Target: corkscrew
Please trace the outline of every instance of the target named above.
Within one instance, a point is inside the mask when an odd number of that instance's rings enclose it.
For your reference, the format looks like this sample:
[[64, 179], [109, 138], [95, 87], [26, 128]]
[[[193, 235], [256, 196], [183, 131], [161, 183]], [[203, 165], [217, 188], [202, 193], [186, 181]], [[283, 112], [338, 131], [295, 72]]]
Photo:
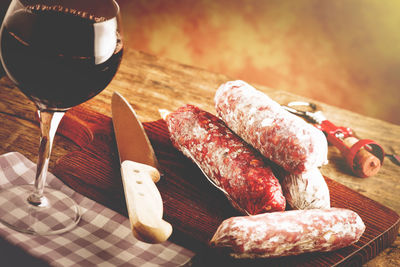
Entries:
[[355, 135], [351, 128], [345, 127], [338, 127], [328, 120], [326, 118], [321, 111], [317, 110], [317, 106], [313, 103], [299, 101], [289, 102], [286, 106], [282, 107], [292, 113], [304, 118], [314, 125], [317, 128], [324, 132], [327, 138], [328, 142], [338, 148], [341, 153], [346, 160], [347, 165], [349, 166], [353, 173], [360, 177], [368, 177], [376, 174], [380, 169], [384, 159], [385, 153], [382, 147], [374, 141], [369, 139], [358, 139]]

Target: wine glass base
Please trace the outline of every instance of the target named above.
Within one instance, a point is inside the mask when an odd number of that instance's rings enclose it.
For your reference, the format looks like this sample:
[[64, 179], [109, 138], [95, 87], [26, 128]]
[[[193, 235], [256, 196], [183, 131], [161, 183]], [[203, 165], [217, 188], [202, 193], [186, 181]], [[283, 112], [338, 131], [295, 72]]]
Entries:
[[74, 228], [79, 221], [81, 216], [79, 207], [72, 199], [60, 191], [45, 187], [44, 192], [47, 202], [45, 205], [34, 205], [29, 202], [28, 198], [34, 190], [34, 185], [22, 185], [20, 186], [14, 186], [0, 191], [0, 222], [13, 229], [20, 232], [36, 235], [45, 235], [60, 234], [68, 231]]

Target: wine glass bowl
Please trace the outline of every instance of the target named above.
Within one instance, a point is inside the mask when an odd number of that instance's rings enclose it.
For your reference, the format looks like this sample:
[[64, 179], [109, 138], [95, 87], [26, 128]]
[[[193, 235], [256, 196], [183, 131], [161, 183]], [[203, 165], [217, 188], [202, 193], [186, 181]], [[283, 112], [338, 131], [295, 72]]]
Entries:
[[[120, 63], [122, 52], [122, 45], [118, 27], [118, 7], [115, 2], [103, 0], [97, 1], [13, 1], [3, 23], [1, 34], [1, 50], [2, 60], [6, 73], [18, 86], [21, 91], [35, 102], [41, 108], [56, 110], [63, 110], [77, 105], [96, 95], [105, 88], [114, 76]], [[96, 12], [94, 5], [99, 5], [100, 10]], [[107, 2], [110, 8], [103, 8]], [[42, 4], [48, 2], [52, 5]]]
[[5, 16], [0, 32], [0, 56], [5, 72], [24, 94], [34, 102], [38, 110], [41, 134], [36, 174], [31, 185], [20, 185], [3, 189], [0, 193], [0, 222], [18, 231], [39, 235], [56, 234], [70, 230], [77, 224], [80, 218], [79, 208], [73, 200], [59, 191], [44, 186], [54, 137], [59, 123], [67, 110], [86, 101], [101, 92], [113, 80], [121, 61], [123, 48], [120, 31], [119, 8], [115, 0], [13, 0]]

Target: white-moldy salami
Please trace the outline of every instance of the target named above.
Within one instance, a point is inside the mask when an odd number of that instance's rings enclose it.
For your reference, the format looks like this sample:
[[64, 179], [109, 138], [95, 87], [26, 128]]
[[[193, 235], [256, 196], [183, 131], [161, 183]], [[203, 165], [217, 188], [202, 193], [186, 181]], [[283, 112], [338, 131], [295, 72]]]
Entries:
[[327, 162], [327, 142], [326, 138], [322, 132], [295, 115], [288, 112], [265, 94], [257, 90], [245, 82], [239, 80], [228, 82], [220, 86], [216, 92], [215, 97], [215, 107], [218, 115], [227, 125], [232, 130], [248, 143], [258, 150], [266, 157], [280, 166], [290, 173], [298, 174], [303, 172], [320, 166]]
[[357, 242], [365, 230], [365, 226], [358, 214], [348, 209], [331, 208], [329, 209], [293, 210], [289, 211], [268, 213], [251, 216], [233, 217], [225, 220], [219, 227], [210, 242], [210, 246], [222, 249], [230, 254], [233, 258], [263, 258], [287, 256], [319, 251], [330, 251], [345, 247]]
[[287, 202], [288, 206], [293, 209], [323, 209], [330, 208], [330, 196], [329, 189], [325, 180], [318, 168], [315, 168], [300, 174], [293, 174], [282, 172], [282, 176], [280, 176], [282, 189]]
[[221, 188], [227, 193], [234, 207], [243, 213], [254, 214], [273, 211], [280, 211], [285, 210], [286, 202], [281, 187], [270, 166], [266, 165], [262, 156], [250, 146], [236, 135], [217, 117], [193, 105], [186, 105], [167, 115], [165, 119], [170, 133], [170, 137], [173, 144], [188, 157], [195, 161], [207, 175], [211, 179]]

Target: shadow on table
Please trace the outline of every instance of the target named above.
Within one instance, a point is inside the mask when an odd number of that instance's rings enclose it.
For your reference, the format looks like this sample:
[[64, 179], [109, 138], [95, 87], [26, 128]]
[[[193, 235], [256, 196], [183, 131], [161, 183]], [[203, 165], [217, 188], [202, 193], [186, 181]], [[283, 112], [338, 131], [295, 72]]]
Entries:
[[4, 239], [0, 239], [0, 266], [20, 266], [41, 267], [45, 267], [50, 266], [46, 262], [32, 256], [24, 251], [20, 248], [11, 244]]

